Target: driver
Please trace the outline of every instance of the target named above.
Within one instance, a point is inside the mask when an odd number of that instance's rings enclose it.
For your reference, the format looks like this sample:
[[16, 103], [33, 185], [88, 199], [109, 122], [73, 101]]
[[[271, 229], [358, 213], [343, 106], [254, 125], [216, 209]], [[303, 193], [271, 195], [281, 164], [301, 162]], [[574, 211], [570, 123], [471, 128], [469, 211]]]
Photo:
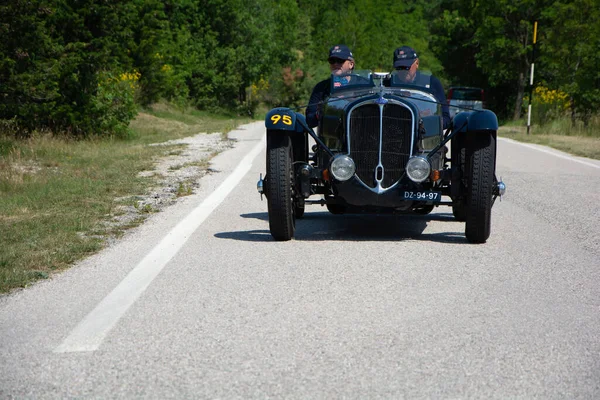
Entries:
[[[353, 71], [355, 64], [354, 58], [352, 53], [348, 47], [344, 45], [335, 45], [329, 51], [328, 61], [330, 66], [331, 73], [334, 79], [334, 85], [339, 86], [347, 85], [350, 79], [350, 76], [342, 76], [349, 74]], [[309, 104], [305, 111], [306, 119], [308, 126], [312, 128], [318, 125], [320, 114], [319, 109], [324, 100], [330, 95], [331, 77], [318, 83], [315, 86], [310, 97]]]
[[418, 70], [419, 66], [419, 59], [417, 53], [413, 48], [406, 46], [402, 46], [395, 50], [393, 56], [393, 65], [399, 79], [407, 83], [413, 84], [425, 87], [430, 89], [437, 100], [442, 106], [443, 129], [447, 129], [450, 125], [451, 119], [447, 102], [442, 84], [435, 76], [431, 75], [430, 76], [421, 74]]

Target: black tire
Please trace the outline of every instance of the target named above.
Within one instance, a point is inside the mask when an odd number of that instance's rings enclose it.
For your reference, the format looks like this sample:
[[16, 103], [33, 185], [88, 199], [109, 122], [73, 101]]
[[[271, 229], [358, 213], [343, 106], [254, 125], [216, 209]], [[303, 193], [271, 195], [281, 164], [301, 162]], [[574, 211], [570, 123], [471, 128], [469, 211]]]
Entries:
[[293, 194], [293, 181], [292, 148], [290, 138], [286, 132], [276, 132], [268, 135], [267, 144], [267, 165], [266, 178], [269, 225], [271, 234], [276, 241], [285, 241], [289, 240], [294, 236], [295, 230], [295, 224]]
[[338, 215], [340, 214], [344, 214], [346, 211], [346, 206], [342, 204], [326, 204], [327, 208], [330, 213]]
[[[465, 193], [467, 185], [466, 184], [466, 159], [465, 138], [461, 134], [452, 139], [451, 150], [451, 157], [452, 165], [459, 169], [459, 179], [453, 180], [452, 184], [459, 185], [460, 186], [459, 193]], [[460, 222], [465, 222], [467, 213], [465, 201], [461, 198], [453, 198], [452, 212], [456, 220]]]
[[496, 133], [476, 132], [468, 135], [466, 150], [468, 178], [468, 182], [466, 212], [466, 221], [465, 234], [468, 241], [472, 243], [485, 243], [490, 236], [491, 224], [491, 211], [495, 171], [496, 141]]

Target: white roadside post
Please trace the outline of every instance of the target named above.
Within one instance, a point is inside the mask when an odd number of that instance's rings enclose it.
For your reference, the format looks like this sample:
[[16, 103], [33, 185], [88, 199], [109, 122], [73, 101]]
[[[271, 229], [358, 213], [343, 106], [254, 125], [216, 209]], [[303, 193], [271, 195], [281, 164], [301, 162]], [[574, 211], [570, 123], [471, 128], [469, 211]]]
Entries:
[[528, 107], [527, 128], [527, 135], [529, 135], [530, 131], [531, 120], [531, 116], [533, 89], [534, 70], [535, 52], [536, 48], [537, 26], [537, 21], [535, 21], [534, 24], [533, 42], [532, 57], [530, 76], [529, 89], [529, 103]]

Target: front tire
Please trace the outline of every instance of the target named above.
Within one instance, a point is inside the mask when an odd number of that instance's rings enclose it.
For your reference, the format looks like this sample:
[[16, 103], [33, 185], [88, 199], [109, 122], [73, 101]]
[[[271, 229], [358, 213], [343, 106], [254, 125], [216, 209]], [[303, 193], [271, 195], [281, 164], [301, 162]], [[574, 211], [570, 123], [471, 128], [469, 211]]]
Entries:
[[472, 243], [485, 243], [490, 236], [491, 226], [491, 214], [495, 169], [496, 147], [496, 136], [495, 132], [491, 133], [479, 132], [467, 135], [467, 142], [466, 151], [468, 178], [468, 183], [466, 207], [466, 221], [465, 234], [468, 241]]
[[286, 132], [274, 132], [268, 135], [267, 144], [267, 165], [266, 178], [269, 225], [271, 234], [274, 239], [278, 241], [288, 241], [294, 236], [295, 230], [295, 223], [293, 193], [293, 179], [292, 148], [289, 136]]
[[[451, 160], [453, 168], [456, 168], [458, 177], [452, 181], [452, 185], [459, 185], [458, 193], [465, 193], [467, 186], [465, 182], [467, 174], [466, 173], [466, 156], [465, 139], [461, 134], [452, 139], [451, 150]], [[458, 198], [453, 198], [452, 211], [456, 220], [460, 222], [465, 222], [467, 213], [466, 206], [464, 199], [461, 194]]]

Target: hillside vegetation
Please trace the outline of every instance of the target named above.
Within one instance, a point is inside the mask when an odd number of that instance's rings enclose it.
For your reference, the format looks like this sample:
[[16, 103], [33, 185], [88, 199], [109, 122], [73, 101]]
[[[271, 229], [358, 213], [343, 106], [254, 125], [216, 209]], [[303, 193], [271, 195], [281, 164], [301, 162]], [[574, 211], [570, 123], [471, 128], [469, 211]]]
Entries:
[[[406, 44], [418, 51], [421, 69], [435, 73], [447, 88], [455, 84], [485, 88], [486, 107], [494, 111], [506, 125], [499, 135], [553, 146], [583, 156], [600, 158], [600, 24], [599, 0], [495, 0], [491, 1], [441, 0], [401, 2], [388, 0], [128, 0], [11, 0], [0, 4], [0, 233], [0, 293], [45, 277], [102, 248], [108, 241], [156, 210], [141, 200], [162, 177], [143, 175], [162, 157], [183, 151], [179, 146], [149, 146], [201, 132], [225, 132], [277, 105], [303, 109], [315, 84], [328, 76], [327, 49], [336, 44], [346, 44], [353, 50], [357, 69], [391, 71], [393, 49]], [[531, 99], [533, 108], [531, 136], [523, 133], [524, 113]], [[191, 182], [181, 182], [171, 197], [191, 194]], [[529, 74], [535, 53], [535, 87], [529, 86]], [[533, 47], [534, 21], [538, 21], [537, 44]], [[192, 166], [207, 167], [210, 157]], [[135, 217], [122, 223], [124, 213]]]
[[409, 2], [386, 0], [187, 0], [170, 1], [144, 0], [119, 1], [115, 0], [13, 0], [0, 5], [0, 118], [3, 132], [25, 134], [39, 129], [79, 136], [98, 135], [127, 135], [129, 122], [136, 114], [137, 106], [151, 104], [163, 99], [204, 109], [224, 109], [251, 116], [258, 106], [303, 106], [314, 84], [328, 75], [326, 59], [329, 46], [346, 43], [355, 53], [358, 69], [391, 70], [393, 49], [402, 45], [413, 46], [419, 54], [422, 68], [439, 75], [446, 86], [458, 84], [486, 88], [487, 106], [505, 120], [521, 118], [528, 99], [529, 74], [533, 57], [534, 21], [538, 21], [535, 86], [541, 90], [534, 98], [534, 122], [542, 123], [550, 118], [568, 118], [574, 123], [588, 124], [600, 104], [600, 10], [597, 0], [528, 0], [475, 2], [464, 0], [417, 0]]

